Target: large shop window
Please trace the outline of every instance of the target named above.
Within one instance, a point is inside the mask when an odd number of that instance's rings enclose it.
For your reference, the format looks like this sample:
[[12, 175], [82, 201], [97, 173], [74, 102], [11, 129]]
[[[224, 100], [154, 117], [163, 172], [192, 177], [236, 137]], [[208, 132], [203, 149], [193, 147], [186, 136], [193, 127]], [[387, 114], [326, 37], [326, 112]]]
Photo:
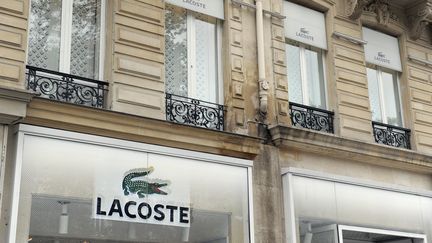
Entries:
[[[165, 26], [166, 26], [165, 39], [165, 48], [166, 52], [165, 63], [166, 92], [172, 94], [201, 100], [214, 103], [218, 103], [219, 99], [220, 87], [219, 83], [220, 75], [220, 43], [219, 38], [220, 32], [220, 15], [212, 16], [202, 10], [193, 8], [188, 9], [173, 5], [166, 5]], [[210, 1], [219, 7], [224, 5], [222, 1]], [[180, 2], [171, 0], [167, 2], [183, 6]]]
[[18, 136], [17, 169], [15, 176], [18, 187], [14, 189], [12, 216], [10, 228], [9, 242], [43, 242], [67, 243], [150, 242], [186, 242], [207, 243], [250, 242], [249, 204], [251, 161], [169, 148], [43, 128], [22, 125]]
[[427, 243], [432, 236], [432, 192], [426, 191], [421, 192], [417, 191], [402, 190], [397, 187], [393, 188], [385, 185], [359, 180], [352, 178], [323, 173], [296, 168], [289, 168], [283, 176], [283, 182], [286, 236], [287, 243], [392, 243]]
[[324, 14], [284, 0], [284, 9], [286, 17], [285, 22], [286, 55], [287, 65], [287, 70], [289, 93], [289, 100], [292, 102], [325, 109], [326, 105], [324, 59], [325, 51], [327, 48], [325, 24], [325, 18]]
[[399, 73], [402, 71], [401, 66], [399, 46], [397, 38], [363, 27], [363, 38], [368, 42], [365, 46], [365, 51], [367, 67], [368, 88], [373, 121], [379, 122], [400, 127], [403, 126], [399, 87]]
[[61, 72], [68, 73], [86, 78], [99, 79], [100, 59], [100, 51], [101, 41], [100, 37], [101, 15], [101, 0], [72, 0], [68, 1], [50, 0], [31, 0], [31, 7], [29, 25], [28, 65]]

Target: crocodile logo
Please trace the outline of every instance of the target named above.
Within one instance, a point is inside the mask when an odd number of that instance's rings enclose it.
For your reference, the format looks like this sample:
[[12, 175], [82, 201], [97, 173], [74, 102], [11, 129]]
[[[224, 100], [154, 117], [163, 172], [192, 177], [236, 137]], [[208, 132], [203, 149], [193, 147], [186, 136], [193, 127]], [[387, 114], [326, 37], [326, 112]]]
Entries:
[[168, 195], [168, 193], [160, 189], [161, 187], [165, 187], [169, 185], [170, 181], [166, 180], [147, 178], [146, 176], [154, 171], [153, 166], [148, 168], [139, 168], [130, 170], [125, 173], [124, 178], [122, 183], [122, 187], [124, 195], [126, 196], [130, 194], [137, 194], [138, 198], [143, 198], [151, 194]]

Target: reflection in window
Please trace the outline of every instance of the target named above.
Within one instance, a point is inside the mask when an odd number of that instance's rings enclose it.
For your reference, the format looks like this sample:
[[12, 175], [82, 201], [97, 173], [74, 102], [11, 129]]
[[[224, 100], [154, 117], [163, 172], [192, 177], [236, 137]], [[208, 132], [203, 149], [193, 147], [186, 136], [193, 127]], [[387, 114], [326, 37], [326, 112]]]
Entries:
[[319, 108], [326, 108], [323, 62], [322, 50], [301, 44], [290, 41], [286, 44], [287, 71], [289, 92], [289, 101]]
[[381, 122], [386, 124], [398, 126], [402, 126], [402, 119], [399, 96], [398, 84], [397, 77], [397, 73], [386, 69], [378, 68], [375, 69], [371, 68], [367, 68], [368, 86], [371, 108], [373, 121]]
[[210, 102], [216, 103], [217, 99], [218, 62], [217, 31], [217, 20], [211, 17], [173, 6], [167, 5], [166, 9], [165, 22], [166, 29], [165, 38], [165, 58], [166, 92], [173, 94], [198, 99]]
[[28, 63], [30, 65], [50, 70], [63, 72], [94, 79], [98, 79], [99, 67], [100, 31], [101, 0], [78, 0], [68, 1], [46, 0], [32, 0], [29, 25], [29, 40]]

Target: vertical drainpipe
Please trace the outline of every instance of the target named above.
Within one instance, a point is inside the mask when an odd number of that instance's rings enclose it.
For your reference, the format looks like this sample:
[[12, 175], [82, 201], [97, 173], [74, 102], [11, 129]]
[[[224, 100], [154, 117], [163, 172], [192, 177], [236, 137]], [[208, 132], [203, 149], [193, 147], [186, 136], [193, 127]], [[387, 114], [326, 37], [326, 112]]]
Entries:
[[259, 112], [260, 122], [264, 122], [266, 119], [268, 107], [268, 94], [269, 84], [266, 79], [265, 62], [264, 42], [263, 23], [263, 11], [262, 0], [256, 0], [256, 21], [257, 43], [258, 64], [258, 68], [259, 96]]

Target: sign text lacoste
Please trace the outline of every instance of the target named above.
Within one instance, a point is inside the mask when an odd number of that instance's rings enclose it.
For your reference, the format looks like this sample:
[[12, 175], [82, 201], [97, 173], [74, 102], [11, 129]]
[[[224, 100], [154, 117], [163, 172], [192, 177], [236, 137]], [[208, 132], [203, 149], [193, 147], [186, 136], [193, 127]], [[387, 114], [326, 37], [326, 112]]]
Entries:
[[390, 60], [386, 58], [386, 56], [383, 52], [379, 52], [378, 51], [377, 56], [374, 57], [375, 60], [380, 62], [390, 64]]
[[314, 38], [306, 28], [300, 28], [300, 31], [298, 32], [296, 32], [296, 36], [312, 41], [314, 41]]
[[165, 180], [148, 178], [147, 176], [154, 171], [153, 167], [129, 170], [125, 173], [121, 185], [123, 193], [122, 197], [107, 197], [98, 196], [95, 201], [94, 214], [95, 218], [122, 221], [126, 221], [140, 223], [148, 223], [188, 227], [190, 224], [190, 207], [187, 205], [181, 205], [170, 202], [162, 202], [159, 200], [151, 200], [152, 194], [165, 196], [169, 194], [167, 187], [171, 181]]

